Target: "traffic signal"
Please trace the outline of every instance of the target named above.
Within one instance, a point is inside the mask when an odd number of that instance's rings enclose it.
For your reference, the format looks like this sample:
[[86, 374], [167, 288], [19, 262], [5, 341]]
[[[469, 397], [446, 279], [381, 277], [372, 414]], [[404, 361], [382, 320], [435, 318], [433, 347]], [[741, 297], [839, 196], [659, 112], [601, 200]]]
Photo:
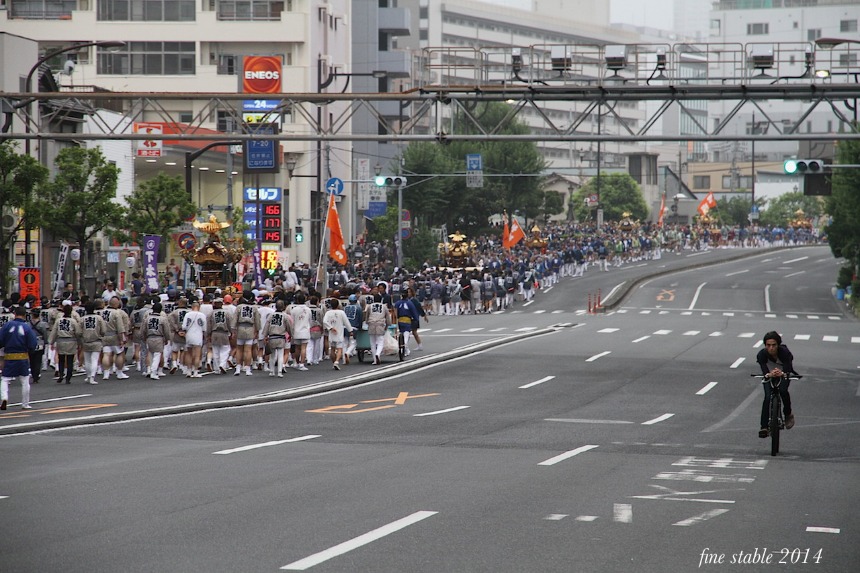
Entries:
[[406, 177], [400, 176], [377, 176], [375, 179], [376, 186], [381, 187], [401, 187], [406, 186], [407, 182]]
[[295, 240], [298, 244], [299, 243], [303, 242], [304, 239], [303, 234], [303, 227], [301, 226], [296, 226], [295, 229]]
[[789, 175], [802, 175], [814, 173], [821, 173], [824, 168], [824, 163], [822, 160], [814, 159], [790, 159], [784, 161], [784, 172]]

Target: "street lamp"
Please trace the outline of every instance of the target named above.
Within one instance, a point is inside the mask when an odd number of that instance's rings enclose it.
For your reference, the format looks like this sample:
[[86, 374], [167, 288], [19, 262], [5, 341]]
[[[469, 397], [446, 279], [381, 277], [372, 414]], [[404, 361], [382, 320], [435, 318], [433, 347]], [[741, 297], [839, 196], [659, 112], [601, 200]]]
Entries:
[[[94, 46], [109, 48], [116, 48], [125, 46], [125, 42], [117, 41], [99, 41], [93, 42], [78, 43], [59, 49], [50, 52], [38, 60], [29, 71], [25, 81], [25, 91], [32, 94], [32, 82], [33, 76], [38, 69], [49, 60], [61, 54], [78, 50], [82, 48]], [[31, 245], [31, 229], [28, 223], [25, 226], [25, 243], [24, 264], [27, 268], [33, 266], [32, 255], [30, 251]], [[31, 133], [30, 126], [33, 115], [32, 105], [36, 98], [30, 98], [26, 104], [25, 134]], [[31, 153], [31, 141], [29, 137], [25, 139], [25, 154], [29, 156]], [[42, 123], [38, 120], [37, 127]]]

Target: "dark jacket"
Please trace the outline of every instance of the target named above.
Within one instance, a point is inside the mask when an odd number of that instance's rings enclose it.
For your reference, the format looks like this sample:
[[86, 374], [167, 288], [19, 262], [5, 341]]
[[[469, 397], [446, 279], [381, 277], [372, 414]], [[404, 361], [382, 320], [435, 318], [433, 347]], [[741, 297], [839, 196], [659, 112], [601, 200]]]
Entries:
[[[782, 372], [791, 373], [796, 373], [793, 368], [793, 356], [791, 352], [785, 344], [780, 344], [777, 352], [779, 361], [783, 364]], [[769, 373], [768, 364], [768, 360], [769, 356], [766, 349], [762, 348], [758, 353], [756, 359], [761, 368], [762, 374], [765, 375]]]

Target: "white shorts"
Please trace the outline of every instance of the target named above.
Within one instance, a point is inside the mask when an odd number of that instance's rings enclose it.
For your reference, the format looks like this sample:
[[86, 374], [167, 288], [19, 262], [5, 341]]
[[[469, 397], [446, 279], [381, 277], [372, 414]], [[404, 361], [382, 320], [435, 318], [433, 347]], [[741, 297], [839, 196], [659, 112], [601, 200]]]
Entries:
[[253, 339], [237, 339], [236, 344], [238, 346], [249, 346], [254, 345], [257, 341], [258, 340], [251, 338]]
[[123, 353], [123, 348], [120, 346], [103, 346], [102, 351], [105, 354], [119, 354]]

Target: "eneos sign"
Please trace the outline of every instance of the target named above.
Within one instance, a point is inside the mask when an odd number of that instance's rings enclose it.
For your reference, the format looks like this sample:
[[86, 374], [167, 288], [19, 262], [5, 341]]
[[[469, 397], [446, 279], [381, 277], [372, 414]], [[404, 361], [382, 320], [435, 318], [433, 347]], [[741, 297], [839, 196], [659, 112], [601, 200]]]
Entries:
[[272, 93], [281, 93], [282, 64], [280, 56], [245, 56], [243, 61], [242, 84], [243, 93], [267, 94]]

